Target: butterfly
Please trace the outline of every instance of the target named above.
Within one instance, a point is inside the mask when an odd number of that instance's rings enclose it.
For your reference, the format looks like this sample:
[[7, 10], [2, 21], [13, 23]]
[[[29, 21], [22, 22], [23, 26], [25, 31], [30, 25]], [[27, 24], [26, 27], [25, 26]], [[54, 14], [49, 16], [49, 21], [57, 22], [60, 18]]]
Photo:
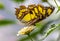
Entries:
[[33, 25], [38, 22], [44, 20], [42, 19], [46, 19], [49, 15], [50, 16], [54, 10], [54, 7], [50, 6], [52, 7], [43, 7], [45, 6], [38, 4], [39, 5], [32, 4], [34, 5], [28, 5], [28, 7], [27, 7], [23, 5], [22, 5], [18, 8], [16, 8], [16, 13], [15, 14], [18, 20], [22, 21], [21, 22], [26, 24], [27, 25]]

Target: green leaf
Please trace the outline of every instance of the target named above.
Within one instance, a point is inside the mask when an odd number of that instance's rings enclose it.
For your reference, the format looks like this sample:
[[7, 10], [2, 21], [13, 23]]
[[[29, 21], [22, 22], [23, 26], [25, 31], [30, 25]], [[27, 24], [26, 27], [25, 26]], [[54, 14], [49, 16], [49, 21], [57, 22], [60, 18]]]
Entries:
[[47, 31], [45, 35], [46, 37], [53, 31], [58, 27], [54, 27], [52, 28], [51, 28]]
[[19, 3], [26, 1], [24, 0], [13, 0], [14, 2]]
[[37, 23], [35, 24], [37, 28], [41, 28], [43, 25], [39, 23]]
[[58, 8], [57, 12], [56, 12], [57, 14], [60, 10], [60, 5], [59, 7], [56, 1], [57, 0], [54, 0], [55, 3]]
[[56, 29], [58, 28], [59, 24], [55, 25], [54, 23], [51, 27], [46, 33], [43, 37], [42, 40], [44, 40], [50, 33], [51, 35], [51, 31], [52, 32]]
[[5, 20], [0, 20], [0, 26], [4, 26], [10, 24], [15, 24], [15, 21], [11, 20], [3, 19]]
[[42, 2], [47, 2], [49, 0], [42, 0]]
[[57, 25], [54, 24], [50, 26], [52, 27], [51, 28], [55, 27]]
[[[47, 27], [46, 27], [47, 25], [54, 21], [51, 21], [43, 25], [43, 24], [37, 23], [35, 24], [37, 28], [32, 33], [30, 33], [31, 34], [31, 37], [35, 39], [38, 34], [43, 34], [46, 28], [47, 29]], [[29, 39], [29, 37], [25, 36], [20, 38], [20, 37], [18, 41], [25, 41]], [[40, 25], [42, 25], [41, 27], [39, 27]], [[39, 26], [37, 27], [38, 24]], [[37, 25], [36, 24], [37, 24]], [[40, 40], [41, 41], [41, 40]]]
[[60, 30], [60, 24], [58, 24], [58, 30]]
[[58, 6], [58, 9], [56, 13], [58, 13], [60, 10], [60, 6]]
[[0, 9], [4, 9], [4, 6], [1, 2], [0, 5]]
[[60, 6], [58, 8], [60, 11]]

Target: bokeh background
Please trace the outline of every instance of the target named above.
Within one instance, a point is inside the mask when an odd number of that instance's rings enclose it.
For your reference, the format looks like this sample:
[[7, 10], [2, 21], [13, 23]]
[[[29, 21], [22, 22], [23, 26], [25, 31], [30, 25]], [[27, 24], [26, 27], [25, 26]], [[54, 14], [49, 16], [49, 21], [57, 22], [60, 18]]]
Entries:
[[[22, 38], [21, 37], [26, 37], [21, 35], [21, 36], [17, 37], [17, 35], [16, 35], [17, 33], [20, 29], [23, 28], [25, 25], [22, 24], [21, 22], [17, 20], [15, 15], [15, 8], [20, 6], [20, 5], [25, 5], [26, 6], [30, 5], [30, 4], [41, 4], [45, 6], [50, 6], [46, 2], [42, 2], [41, 0], [25, 0], [25, 1], [24, 0], [21, 0], [21, 1], [20, 0], [0, 0], [0, 41], [17, 41]], [[60, 12], [57, 13], [57, 14], [55, 14], [57, 10], [57, 7], [53, 0], [49, 0], [48, 2], [50, 2], [55, 7], [55, 9], [52, 15], [50, 16], [48, 18], [42, 21], [41, 23], [44, 23], [45, 24], [45, 23], [48, 23], [46, 26], [46, 27], [49, 27], [49, 25], [54, 24], [54, 23], [57, 24], [60, 23]], [[59, 32], [56, 30], [49, 35], [44, 41], [56, 41], [57, 38], [59, 34]], [[36, 41], [38, 41], [38, 39], [40, 39], [42, 35], [38, 34], [36, 35]], [[60, 5], [60, 0], [57, 0], [58, 5]], [[48, 23], [49, 21], [50, 23]], [[51, 22], [50, 21], [51, 21]], [[26, 40], [27, 41], [27, 40]], [[28, 40], [29, 41], [29, 40]]]

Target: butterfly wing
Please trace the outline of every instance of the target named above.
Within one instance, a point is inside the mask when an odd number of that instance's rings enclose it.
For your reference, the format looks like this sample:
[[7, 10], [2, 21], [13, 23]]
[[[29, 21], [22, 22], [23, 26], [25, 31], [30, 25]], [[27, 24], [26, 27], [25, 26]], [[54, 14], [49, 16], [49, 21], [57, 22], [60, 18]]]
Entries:
[[54, 8], [50, 7], [45, 7], [41, 5], [37, 5], [37, 7], [34, 3], [34, 5], [29, 5], [28, 7], [22, 6], [19, 7], [21, 8], [16, 8], [16, 16], [18, 20], [22, 21], [22, 23], [27, 23], [25, 24], [30, 25], [35, 24], [35, 23], [40, 21], [51, 15], [54, 10]]

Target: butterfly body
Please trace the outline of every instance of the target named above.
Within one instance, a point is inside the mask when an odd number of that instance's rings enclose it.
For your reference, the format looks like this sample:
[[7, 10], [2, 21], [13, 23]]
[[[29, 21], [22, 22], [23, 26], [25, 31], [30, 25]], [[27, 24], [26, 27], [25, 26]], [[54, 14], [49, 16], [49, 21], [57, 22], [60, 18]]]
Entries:
[[22, 6], [19, 7], [21, 8], [16, 8], [16, 13], [17, 19], [18, 19], [24, 23], [26, 23], [28, 25], [32, 25], [33, 24], [34, 26], [35, 23], [40, 21], [51, 15], [54, 10], [54, 7], [45, 7], [41, 5], [29, 5], [28, 7]]

